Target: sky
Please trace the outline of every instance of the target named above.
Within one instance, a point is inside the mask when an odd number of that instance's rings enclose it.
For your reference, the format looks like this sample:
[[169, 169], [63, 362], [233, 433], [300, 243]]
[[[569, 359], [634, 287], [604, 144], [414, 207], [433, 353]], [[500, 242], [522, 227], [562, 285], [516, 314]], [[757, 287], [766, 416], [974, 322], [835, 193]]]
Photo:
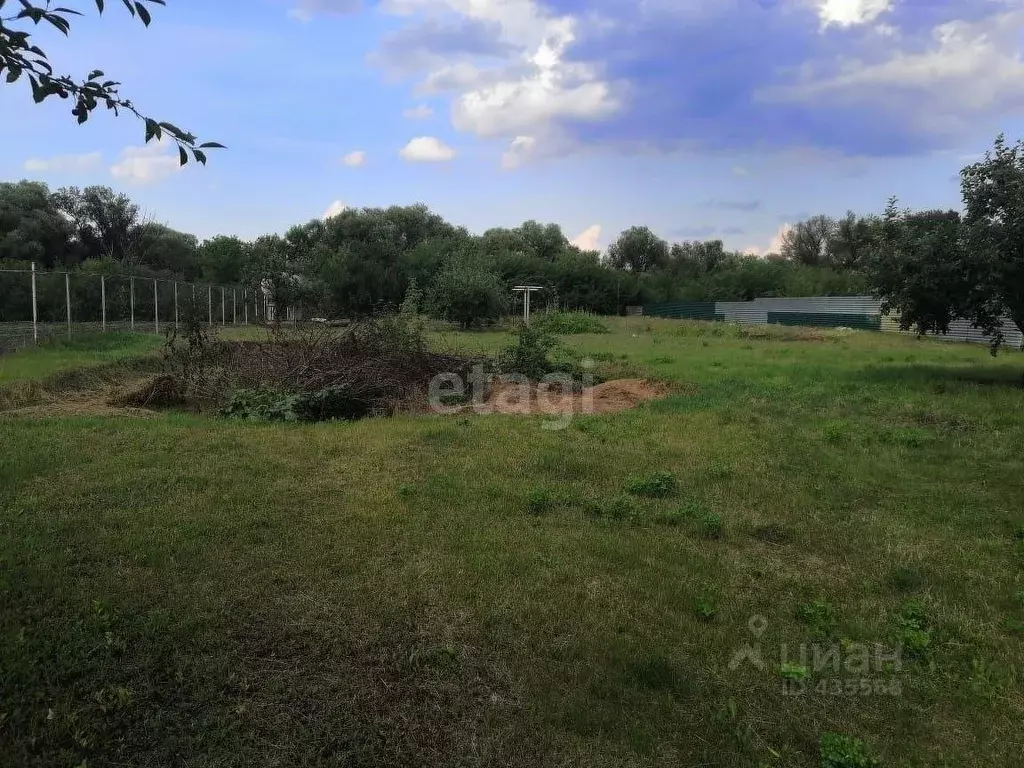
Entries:
[[557, 223], [580, 247], [604, 249], [629, 225], [648, 225], [666, 240], [722, 239], [730, 249], [769, 252], [785, 227], [810, 215], [881, 212], [890, 195], [912, 208], [959, 207], [958, 171], [981, 157], [998, 133], [1024, 138], [1024, 0], [219, 0], [167, 0], [147, 29], [114, 2], [98, 17], [93, 0], [63, 4], [83, 9], [68, 38], [41, 26], [34, 37], [59, 71], [80, 75], [101, 68], [143, 112], [229, 147], [212, 153], [208, 165], [178, 168], [174, 146], [144, 143], [140, 122], [102, 112], [77, 127], [66, 103], [54, 99], [35, 106], [25, 82], [0, 86], [0, 180], [39, 179], [53, 186], [105, 184], [131, 195], [153, 219], [204, 238], [227, 233], [252, 238], [345, 209], [420, 202], [473, 232], [534, 220]]

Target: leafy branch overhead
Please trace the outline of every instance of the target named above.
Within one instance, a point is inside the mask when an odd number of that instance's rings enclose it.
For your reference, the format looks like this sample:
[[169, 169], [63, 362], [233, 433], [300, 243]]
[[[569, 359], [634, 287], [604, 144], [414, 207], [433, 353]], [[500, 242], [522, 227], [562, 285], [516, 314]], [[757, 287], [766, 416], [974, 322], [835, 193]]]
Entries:
[[[158, 121], [141, 113], [132, 102], [119, 94], [119, 82], [108, 79], [102, 70], [92, 70], [84, 80], [79, 81], [68, 75], [56, 75], [44, 50], [30, 42], [31, 35], [17, 26], [50, 24], [66, 36], [70, 33], [71, 17], [83, 15], [80, 11], [65, 7], [51, 7], [50, 0], [41, 5], [24, 0], [0, 0], [0, 74], [9, 85], [24, 77], [30, 84], [34, 101], [40, 103], [53, 96], [73, 100], [74, 106], [71, 112], [79, 124], [86, 122], [93, 111], [102, 106], [119, 116], [123, 109], [145, 122], [145, 142], [170, 138], [178, 147], [181, 166], [187, 164], [191, 158], [204, 165], [207, 159], [206, 150], [225, 147], [217, 142], [200, 142], [196, 136], [168, 122]], [[146, 3], [164, 6], [166, 0], [120, 0], [131, 14], [148, 27], [151, 21], [151, 13]], [[93, 0], [100, 14], [105, 10], [105, 0]], [[5, 9], [17, 9], [16, 13], [2, 15]]]

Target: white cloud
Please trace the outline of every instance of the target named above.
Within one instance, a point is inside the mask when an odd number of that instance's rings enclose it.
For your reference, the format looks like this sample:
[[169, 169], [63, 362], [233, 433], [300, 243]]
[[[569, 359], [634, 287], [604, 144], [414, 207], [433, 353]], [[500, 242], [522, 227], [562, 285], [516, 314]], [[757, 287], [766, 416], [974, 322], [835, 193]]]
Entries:
[[779, 228], [767, 247], [763, 248], [759, 246], [749, 246], [743, 250], [743, 254], [757, 256], [766, 256], [770, 254], [780, 254], [785, 235], [794, 227], [788, 223], [784, 223]]
[[427, 105], [421, 104], [415, 107], [404, 110], [402, 115], [407, 119], [420, 120], [430, 118], [433, 114], [433, 109]]
[[600, 250], [600, 239], [603, 227], [599, 224], [594, 224], [589, 227], [570, 241], [572, 245], [574, 245], [582, 250], [589, 251]]
[[114, 177], [127, 182], [142, 185], [154, 184], [165, 180], [181, 170], [177, 145], [166, 137], [158, 141], [152, 141], [141, 147], [128, 147], [122, 150], [119, 161], [109, 168]]
[[365, 164], [366, 158], [366, 153], [362, 151], [354, 151], [347, 154], [342, 158], [341, 162], [346, 166], [355, 168], [356, 167], [360, 167]]
[[418, 137], [413, 139], [400, 151], [400, 155], [406, 160], [412, 162], [446, 162], [451, 160], [455, 157], [456, 151], [435, 137]]
[[322, 218], [328, 219], [337, 215], [345, 211], [349, 207], [340, 200], [335, 200], [324, 213]]
[[793, 101], [818, 103], [828, 98], [846, 106], [866, 105], [879, 106], [903, 113], [910, 97], [916, 107], [906, 119], [920, 122], [922, 128], [934, 132], [956, 132], [972, 126], [975, 116], [999, 107], [1024, 106], [1024, 64], [1019, 43], [1020, 30], [1024, 27], [1024, 10], [1015, 10], [976, 21], [951, 21], [933, 28], [931, 47], [907, 52], [898, 50], [885, 60], [874, 63], [840, 58], [837, 72], [826, 75], [817, 74], [813, 68], [806, 68], [804, 80], [796, 85], [766, 89], [757, 96], [765, 101]]
[[535, 149], [537, 143], [535, 137], [523, 135], [517, 137], [511, 141], [509, 148], [502, 156], [501, 164], [503, 169], [510, 170], [518, 167], [524, 163]]
[[818, 13], [823, 28], [833, 25], [846, 27], [868, 23], [873, 21], [892, 8], [893, 0], [815, 0], [818, 7]]
[[556, 122], [565, 119], [591, 121], [603, 119], [618, 111], [622, 105], [610, 84], [603, 81], [594, 66], [565, 60], [565, 52], [576, 41], [578, 20], [570, 16], [558, 16], [545, 9], [535, 0], [388, 0], [383, 6], [387, 12], [404, 15], [420, 12], [430, 15], [452, 12], [494, 26], [504, 54], [488, 58], [486, 67], [478, 60], [447, 61], [426, 72], [417, 90], [421, 93], [453, 92], [452, 123], [457, 130], [483, 137], [514, 137], [526, 134], [537, 136], [555, 131]]
[[31, 173], [85, 173], [98, 170], [102, 164], [102, 155], [99, 151], [85, 154], [55, 156], [48, 158], [31, 158], [24, 163], [24, 170]]
[[749, 175], [749, 171], [745, 166], [737, 165], [732, 168], [732, 172], [734, 176], [741, 177], [745, 177]]

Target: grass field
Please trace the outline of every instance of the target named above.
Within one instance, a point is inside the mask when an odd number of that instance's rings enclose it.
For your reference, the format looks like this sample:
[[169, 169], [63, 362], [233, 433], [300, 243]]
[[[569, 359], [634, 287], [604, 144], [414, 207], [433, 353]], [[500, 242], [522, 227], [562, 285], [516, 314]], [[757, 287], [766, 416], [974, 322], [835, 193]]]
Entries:
[[[879, 334], [635, 320], [620, 320], [609, 335], [565, 337], [565, 342], [629, 375], [648, 375], [679, 385], [675, 395], [620, 415], [576, 417], [564, 431], [542, 430], [539, 416], [415, 416], [302, 426], [241, 423], [170, 413], [154, 418], [0, 418], [0, 766], [752, 766], [852, 768], [883, 766], [1019, 766], [1024, 752], [1024, 358], [1012, 351], [992, 360], [984, 348]], [[0, 359], [0, 388], [142, 354], [152, 339], [119, 336], [75, 348], [56, 347]], [[503, 332], [444, 337], [467, 348], [494, 350], [509, 339]]]

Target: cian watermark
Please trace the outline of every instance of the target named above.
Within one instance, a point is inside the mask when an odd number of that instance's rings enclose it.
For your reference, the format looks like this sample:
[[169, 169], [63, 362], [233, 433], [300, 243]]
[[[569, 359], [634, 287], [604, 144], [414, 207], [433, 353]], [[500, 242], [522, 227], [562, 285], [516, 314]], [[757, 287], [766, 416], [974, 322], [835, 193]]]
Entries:
[[817, 642], [794, 645], [783, 643], [771, 648], [761, 640], [768, 627], [768, 619], [755, 614], [747, 623], [752, 639], [734, 652], [728, 666], [730, 671], [750, 667], [779, 677], [783, 695], [876, 696], [897, 696], [902, 694], [902, 684], [898, 676], [903, 667], [901, 649], [844, 640], [835, 643]]

